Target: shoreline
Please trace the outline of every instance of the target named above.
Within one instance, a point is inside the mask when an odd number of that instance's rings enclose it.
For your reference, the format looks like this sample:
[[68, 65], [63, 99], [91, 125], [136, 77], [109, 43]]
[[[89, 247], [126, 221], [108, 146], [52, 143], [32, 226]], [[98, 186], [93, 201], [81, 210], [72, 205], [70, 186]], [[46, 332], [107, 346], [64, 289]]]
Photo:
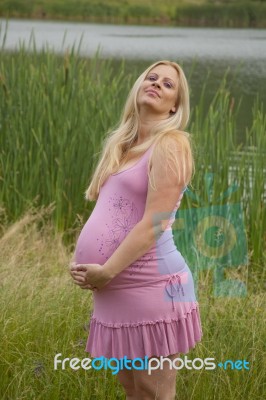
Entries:
[[133, 18], [129, 21], [120, 20], [112, 18], [84, 18], [80, 17], [72, 18], [61, 18], [56, 16], [52, 17], [28, 16], [18, 16], [14, 15], [4, 16], [0, 14], [0, 19], [5, 20], [13, 19], [18, 20], [28, 20], [44, 22], [58, 22], [81, 23], [92, 23], [104, 25], [139, 26], [159, 27], [180, 28], [206, 28], [229, 29], [255, 29], [262, 30], [266, 29], [266, 22], [264, 26], [260, 26], [230, 25], [231, 26], [212, 24], [177, 24], [173, 21], [169, 20], [170, 21], [164, 23], [152, 20], [144, 20], [140, 21], [133, 19]]
[[266, 4], [260, 3], [250, 4], [246, 3], [222, 5], [218, 5], [204, 4], [200, 6], [185, 5], [181, 5], [174, 8], [169, 8], [162, 10], [156, 4], [153, 8], [145, 5], [140, 6], [134, 5], [118, 8], [115, 5], [103, 3], [101, 9], [97, 8], [95, 4], [91, 4], [89, 8], [85, 8], [78, 4], [72, 3], [72, 0], [67, 0], [63, 5], [55, 1], [53, 8], [49, 5], [36, 8], [30, 4], [26, 7], [17, 8], [16, 10], [12, 9], [12, 4], [8, 5], [8, 0], [6, 3], [6, 9], [0, 5], [0, 18], [5, 19], [13, 19], [49, 21], [79, 22], [88, 23], [124, 25], [137, 25], [171, 27], [186, 27], [221, 28], [266, 29]]

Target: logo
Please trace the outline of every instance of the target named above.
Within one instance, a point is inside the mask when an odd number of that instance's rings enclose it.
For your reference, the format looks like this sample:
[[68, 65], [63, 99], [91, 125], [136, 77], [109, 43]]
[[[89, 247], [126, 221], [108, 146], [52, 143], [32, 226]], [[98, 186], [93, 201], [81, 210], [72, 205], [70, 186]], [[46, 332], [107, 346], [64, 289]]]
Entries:
[[65, 370], [66, 366], [74, 370], [82, 369], [87, 370], [93, 369], [97, 370], [106, 369], [104, 370], [110, 369], [115, 376], [120, 371], [124, 369], [130, 370], [134, 369], [139, 370], [147, 370], [149, 375], [155, 370], [161, 369], [162, 370], [165, 364], [169, 366], [169, 368], [179, 370], [185, 368], [189, 370], [214, 370], [217, 366], [224, 369], [240, 370], [244, 369], [249, 370], [248, 362], [245, 360], [238, 360], [234, 361], [230, 360], [226, 360], [224, 363], [220, 362], [216, 365], [214, 358], [196, 358], [192, 360], [185, 356], [184, 359], [178, 358], [171, 360], [166, 357], [160, 356], [160, 359], [153, 357], [149, 358], [146, 355], [143, 359], [139, 358], [134, 358], [133, 360], [127, 359], [127, 355], [119, 359], [115, 358], [115, 357], [108, 359], [104, 357], [93, 358], [93, 359], [88, 358], [80, 359], [76, 357], [74, 358], [61, 358], [62, 353], [57, 353], [54, 358], [54, 370], [59, 370], [57, 369]]
[[214, 288], [213, 293], [215, 297], [242, 297], [247, 295], [247, 289], [245, 283], [237, 279], [226, 279], [225, 274], [226, 270], [230, 268], [235, 268], [241, 265], [246, 265], [248, 261], [247, 252], [247, 242], [242, 208], [240, 203], [229, 202], [228, 199], [238, 190], [238, 186], [235, 182], [222, 193], [216, 196], [213, 194], [213, 178], [214, 174], [208, 172], [205, 176], [206, 198], [202, 199], [199, 196], [188, 189], [185, 193], [191, 203], [191, 207], [177, 211], [175, 221], [172, 226], [173, 233], [175, 242], [178, 249], [183, 255], [193, 274], [195, 285], [195, 290], [197, 291], [198, 272], [201, 270], [213, 270], [214, 281], [213, 279]]

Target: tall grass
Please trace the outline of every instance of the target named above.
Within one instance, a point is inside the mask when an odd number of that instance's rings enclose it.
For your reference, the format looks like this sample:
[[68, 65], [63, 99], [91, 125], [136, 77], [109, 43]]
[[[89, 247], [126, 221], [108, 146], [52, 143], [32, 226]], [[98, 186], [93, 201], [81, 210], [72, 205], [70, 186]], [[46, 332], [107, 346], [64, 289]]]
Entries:
[[206, 85], [203, 89], [199, 103], [195, 108], [192, 122], [189, 130], [193, 133], [197, 151], [197, 159], [198, 171], [195, 178], [195, 187], [202, 204], [209, 205], [210, 201], [210, 195], [206, 186], [202, 186], [205, 174], [210, 172], [214, 174], [212, 199], [216, 197], [216, 200], [228, 190], [229, 186], [235, 183], [238, 189], [230, 197], [226, 197], [220, 201], [218, 199], [217, 204], [240, 203], [244, 214], [244, 222], [251, 258], [254, 262], [258, 262], [265, 250], [266, 228], [266, 164], [265, 160], [266, 152], [266, 117], [263, 104], [256, 96], [252, 110], [253, 120], [251, 127], [246, 127], [245, 140], [239, 141], [236, 136], [236, 119], [241, 103], [241, 98], [236, 107], [235, 100], [231, 96], [227, 86], [227, 71], [219, 89], [210, 104], [207, 115], [202, 119], [203, 112], [204, 96]]
[[[24, 215], [12, 225], [1, 224], [0, 255], [0, 280], [1, 284], [0, 297], [0, 342], [0, 398], [7, 400], [89, 400], [111, 400], [126, 399], [121, 388], [111, 370], [72, 370], [66, 365], [66, 370], [54, 370], [54, 356], [62, 352], [62, 358], [69, 357], [82, 359], [89, 356], [84, 350], [88, 334], [89, 318], [92, 307], [91, 292], [82, 290], [72, 283], [67, 267], [72, 253], [63, 243], [61, 234], [55, 231], [53, 226], [47, 222], [52, 209], [44, 209]], [[212, 296], [211, 273], [201, 271], [199, 282], [199, 301], [204, 335], [201, 342], [187, 355], [188, 359], [213, 357], [216, 363], [228, 360], [246, 360], [249, 364], [249, 370], [236, 370], [218, 368], [214, 370], [189, 370], [185, 368], [177, 372], [177, 399], [182, 400], [239, 400], [246, 399], [261, 400], [263, 396], [265, 370], [266, 366], [263, 349], [265, 341], [265, 289], [263, 280], [252, 281], [248, 266], [233, 273], [250, 285], [246, 298], [216, 298]]]
[[109, 61], [101, 62], [96, 56], [91, 62], [80, 59], [70, 52], [63, 60], [48, 52], [43, 52], [40, 56], [35, 53], [29, 56], [24, 48], [17, 55], [3, 54], [1, 58], [0, 70], [1, 78], [1, 185], [1, 202], [11, 219], [16, 219], [33, 200], [35, 204], [49, 204], [54, 202], [56, 206], [54, 216], [56, 224], [61, 230], [71, 226], [78, 214], [84, 211], [85, 205], [83, 193], [89, 181], [89, 177], [96, 160], [103, 136], [110, 126], [118, 119], [121, 105], [125, 99], [125, 94], [129, 88], [131, 78], [124, 76], [122, 63], [119, 71], [115, 74]]
[[[141, 71], [134, 70], [130, 73], [126, 72], [124, 61], [101, 60], [97, 55], [88, 61], [78, 57], [78, 50], [73, 48], [63, 57], [57, 56], [47, 50], [43, 50], [39, 55], [35, 50], [29, 54], [24, 46], [16, 54], [1, 52], [0, 71], [0, 204], [8, 221], [14, 221], [32, 206], [43, 206], [54, 205], [52, 218], [58, 230], [67, 234], [85, 222], [95, 204], [85, 202], [83, 195], [97, 161], [103, 138], [107, 131], [117, 123], [127, 95], [135, 79]], [[266, 146], [265, 127], [265, 114], [263, 105], [258, 98], [254, 102], [253, 111], [253, 126], [246, 127], [245, 140], [240, 141], [236, 136], [236, 118], [241, 101], [236, 100], [237, 108], [229, 90], [226, 73], [219, 89], [210, 103], [207, 115], [202, 111], [206, 109], [205, 98], [206, 84], [201, 93], [200, 101], [193, 110], [190, 125], [187, 130], [192, 133], [194, 140], [197, 172], [193, 181], [193, 187], [199, 197], [208, 205], [209, 199], [203, 183], [205, 172], [215, 172], [214, 191], [218, 198], [234, 179], [239, 186], [239, 190], [234, 194], [233, 201], [241, 203], [243, 207], [249, 247], [252, 257], [252, 261], [261, 265], [265, 240], [265, 150]], [[200, 207], [186, 195], [182, 204], [183, 208]]]

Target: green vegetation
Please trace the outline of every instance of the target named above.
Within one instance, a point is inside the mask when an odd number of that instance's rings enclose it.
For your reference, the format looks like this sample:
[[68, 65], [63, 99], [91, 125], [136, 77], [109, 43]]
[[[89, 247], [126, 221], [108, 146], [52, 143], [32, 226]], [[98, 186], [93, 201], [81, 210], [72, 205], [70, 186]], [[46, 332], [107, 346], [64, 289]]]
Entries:
[[0, 16], [5, 17], [51, 19], [126, 24], [149, 24], [191, 26], [247, 27], [266, 27], [266, 4], [265, 0], [260, 1], [256, 0], [251, 1], [245, 0], [236, 1], [218, 0], [214, 2], [211, 0], [177, 0], [173, 1], [167, 0], [163, 1], [157, 0], [107, 0], [37, 0], [29, 2], [22, 0], [2, 0], [0, 4]]
[[247, 1], [228, 2], [207, 3], [203, 5], [189, 5], [182, 7], [177, 7], [176, 10], [175, 20], [177, 25], [184, 26], [194, 26], [227, 27], [237, 27], [246, 28], [251, 27], [262, 28], [266, 28], [266, 2], [253, 2]]
[[[17, 220], [30, 206], [43, 206], [54, 205], [52, 218], [58, 230], [71, 236], [74, 229], [83, 224], [94, 206], [94, 202], [85, 203], [84, 194], [97, 161], [104, 135], [117, 123], [127, 95], [135, 79], [141, 71], [136, 69], [130, 73], [126, 70], [124, 61], [101, 60], [96, 56], [91, 60], [81, 59], [73, 49], [63, 58], [47, 51], [27, 53], [24, 47], [15, 54], [2, 52], [0, 66], [0, 205], [4, 212], [5, 217], [9, 222]], [[262, 184], [265, 180], [265, 138], [266, 119], [262, 103], [257, 99], [253, 107], [253, 125], [246, 128], [244, 140], [239, 141], [235, 134], [237, 110], [227, 86], [227, 79], [225, 75], [217, 92], [209, 105], [207, 115], [202, 112], [206, 108], [203, 87], [200, 101], [192, 111], [191, 121], [187, 130], [193, 134], [196, 151], [197, 172], [192, 183], [200, 198], [208, 204], [205, 189], [202, 184], [206, 171], [216, 174], [214, 181], [214, 193], [216, 197], [227, 189], [232, 180], [236, 180], [239, 188], [230, 201], [241, 203], [245, 212], [245, 224], [254, 262], [261, 262], [265, 240], [266, 223], [265, 212], [265, 189]], [[186, 197], [183, 202], [184, 207], [195, 207], [194, 201]]]
[[[72, 254], [63, 245], [61, 235], [55, 232], [49, 224], [43, 225], [43, 220], [49, 216], [49, 210], [43, 210], [37, 214], [28, 214], [8, 228], [2, 225], [2, 236], [0, 240], [0, 279], [1, 283], [0, 300], [0, 338], [1, 342], [0, 355], [0, 398], [7, 400], [91, 400], [124, 400], [123, 390], [110, 370], [72, 370], [67, 365], [65, 370], [54, 370], [54, 356], [62, 352], [62, 358], [66, 357], [83, 359], [89, 355], [84, 351], [88, 333], [88, 325], [92, 307], [91, 292], [82, 290], [73, 284], [68, 273], [68, 264]], [[266, 362], [264, 354], [265, 334], [265, 271], [263, 277], [259, 277], [255, 270], [251, 272], [247, 266], [234, 271], [234, 275], [248, 284], [248, 295], [243, 298], [221, 298], [213, 297], [212, 277], [209, 273], [201, 273], [199, 280], [199, 300], [203, 331], [202, 341], [187, 355], [188, 359], [213, 357], [216, 363], [228, 360], [247, 360], [250, 370], [231, 370], [229, 365], [226, 370], [217, 367], [216, 370], [188, 370], [184, 368], [177, 373], [177, 394], [179, 400], [239, 400], [248, 399], [259, 400], [263, 398]], [[40, 222], [44, 227], [39, 230]], [[181, 354], [182, 360], [186, 356]]]
[[[0, 398], [10, 400], [71, 400], [75, 399], [122, 400], [125, 396], [112, 371], [99, 370], [54, 370], [54, 356], [59, 353], [64, 357], [85, 359], [88, 355], [84, 350], [88, 334], [89, 318], [92, 307], [91, 293], [80, 289], [72, 283], [68, 269], [78, 231], [89, 215], [95, 203], [85, 203], [83, 196], [96, 163], [104, 135], [118, 120], [129, 89], [143, 66], [128, 71], [125, 61], [102, 60], [96, 55], [93, 59], [85, 60], [79, 57], [77, 49], [73, 49], [61, 57], [47, 51], [28, 53], [24, 47], [14, 54], [1, 51], [0, 66], [0, 305], [1, 342], [0, 357]], [[263, 348], [265, 341], [265, 219], [265, 174], [266, 122], [265, 111], [259, 97], [253, 102], [253, 124], [245, 130], [244, 141], [238, 142], [235, 134], [238, 109], [230, 93], [226, 75], [208, 107], [207, 116], [203, 112], [208, 81], [202, 89], [200, 101], [193, 110], [188, 132], [192, 132], [196, 153], [196, 172], [193, 182], [193, 190], [207, 207], [210, 203], [204, 182], [206, 172], [214, 172], [213, 198], [217, 197], [226, 191], [230, 183], [235, 180], [240, 189], [230, 197], [230, 202], [242, 204], [248, 244], [248, 264], [226, 270], [227, 279], [237, 279], [245, 283], [248, 295], [242, 297], [215, 297], [213, 290], [213, 270], [200, 270], [197, 277], [198, 295], [204, 336], [201, 343], [187, 355], [189, 359], [213, 357], [216, 362], [228, 360], [247, 360], [250, 370], [180, 370], [177, 375], [177, 392], [179, 400], [234, 400], [251, 399], [258, 400], [263, 399], [265, 362]], [[201, 206], [185, 194], [181, 209], [191, 209]], [[66, 246], [66, 234], [72, 245]], [[229, 204], [226, 197], [220, 204]]]
[[123, 62], [119, 71], [115, 74], [109, 61], [101, 61], [96, 57], [89, 61], [80, 59], [72, 53], [66, 55], [64, 60], [50, 52], [27, 55], [25, 49], [16, 54], [1, 54], [0, 77], [1, 163], [1, 187], [0, 202], [5, 208], [11, 221], [17, 219], [23, 210], [33, 202], [37, 205], [47, 205], [54, 202], [56, 206], [54, 220], [60, 230], [72, 227], [79, 214], [83, 212], [86, 206], [83, 193], [89, 181], [90, 173], [95, 165], [103, 134], [118, 120], [124, 100], [132, 81], [132, 76], [125, 80]]

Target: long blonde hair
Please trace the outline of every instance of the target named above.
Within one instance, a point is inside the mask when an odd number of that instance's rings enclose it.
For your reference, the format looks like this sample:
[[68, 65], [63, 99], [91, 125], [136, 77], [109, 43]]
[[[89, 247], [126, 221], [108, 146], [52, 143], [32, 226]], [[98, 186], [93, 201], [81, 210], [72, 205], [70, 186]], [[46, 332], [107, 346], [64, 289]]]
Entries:
[[[161, 150], [167, 165], [171, 165], [171, 169], [175, 168], [180, 184], [188, 185], [195, 170], [190, 134], [183, 131], [188, 123], [190, 111], [189, 90], [187, 80], [183, 71], [179, 64], [167, 60], [163, 60], [155, 63], [148, 67], [139, 77], [134, 84], [128, 96], [117, 128], [108, 133], [103, 142], [103, 148], [99, 156], [99, 160], [89, 186], [85, 193], [85, 199], [92, 201], [97, 199], [102, 185], [110, 175], [118, 170], [126, 156], [131, 155], [135, 157], [141, 154], [154, 144], [149, 160], [149, 164], [148, 175], [150, 184], [154, 187], [154, 178], [150, 172], [150, 167], [153, 155], [157, 152]], [[147, 75], [152, 69], [160, 64], [172, 66], [178, 72], [178, 93], [176, 105], [176, 112], [170, 115], [167, 119], [161, 120], [151, 128], [149, 139], [137, 146], [131, 147], [137, 139], [138, 132], [140, 121], [137, 103], [137, 97], [140, 87]], [[177, 152], [173, 146], [169, 146], [168, 137], [170, 136], [175, 139], [180, 150]]]

